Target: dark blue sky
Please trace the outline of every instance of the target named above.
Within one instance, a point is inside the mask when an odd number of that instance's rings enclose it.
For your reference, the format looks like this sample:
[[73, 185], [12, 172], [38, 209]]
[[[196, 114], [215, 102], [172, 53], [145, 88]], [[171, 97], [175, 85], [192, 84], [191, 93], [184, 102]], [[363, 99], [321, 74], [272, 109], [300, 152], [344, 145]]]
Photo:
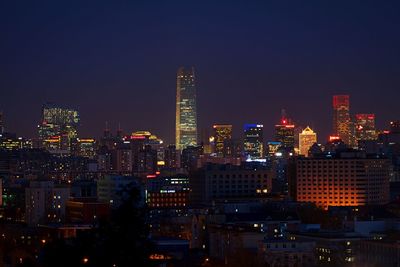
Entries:
[[351, 95], [351, 108], [353, 113], [376, 112], [379, 126], [384, 127], [388, 120], [400, 119], [400, 4], [395, 1], [112, 1], [7, 1], [0, 2], [0, 110], [4, 111], [8, 130], [16, 132], [21, 135], [34, 136], [42, 104], [49, 101], [80, 109], [82, 124], [81, 134], [99, 136], [107, 119], [115, 129], [119, 121], [125, 131], [149, 129], [171, 143], [174, 137], [176, 69], [182, 65], [194, 65], [197, 72], [200, 129], [215, 123], [233, 123], [237, 133], [241, 131], [243, 123], [264, 123], [268, 138], [272, 136], [273, 126], [279, 118], [281, 109], [285, 108], [292, 118], [302, 124], [311, 124], [324, 138], [331, 130], [331, 96], [336, 93], [347, 93]]

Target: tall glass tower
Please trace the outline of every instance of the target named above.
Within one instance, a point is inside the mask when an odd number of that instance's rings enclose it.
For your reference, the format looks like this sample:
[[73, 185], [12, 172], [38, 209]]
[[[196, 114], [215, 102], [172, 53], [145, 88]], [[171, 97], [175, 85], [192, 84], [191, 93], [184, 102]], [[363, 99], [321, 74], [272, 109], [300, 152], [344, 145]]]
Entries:
[[50, 150], [55, 150], [59, 149], [64, 150], [70, 150], [73, 140], [77, 138], [77, 130], [79, 123], [79, 115], [77, 110], [56, 106], [49, 104], [45, 104], [42, 109], [42, 116], [40, 124], [38, 126], [38, 133], [41, 146], [46, 148]]
[[334, 108], [333, 117], [333, 133], [339, 136], [342, 141], [347, 144], [352, 144], [351, 131], [350, 105], [349, 96], [347, 95], [333, 95], [333, 110]]
[[263, 125], [259, 124], [245, 124], [244, 129], [244, 154], [246, 158], [246, 160], [254, 160], [261, 159], [264, 157], [263, 134]]
[[196, 96], [195, 75], [193, 67], [189, 68], [182, 67], [178, 69], [177, 76], [176, 110], [176, 148], [181, 150], [189, 146], [193, 146], [197, 145], [197, 117]]

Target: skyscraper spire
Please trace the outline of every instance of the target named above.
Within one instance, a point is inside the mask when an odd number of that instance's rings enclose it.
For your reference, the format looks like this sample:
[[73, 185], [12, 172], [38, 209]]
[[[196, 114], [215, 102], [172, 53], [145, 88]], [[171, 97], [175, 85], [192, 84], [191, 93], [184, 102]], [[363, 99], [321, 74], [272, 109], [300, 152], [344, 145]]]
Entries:
[[108, 121], [105, 121], [104, 138], [105, 137], [110, 137], [110, 130], [108, 125]]
[[123, 134], [122, 131], [120, 122], [118, 122], [117, 135], [117, 137], [121, 138]]

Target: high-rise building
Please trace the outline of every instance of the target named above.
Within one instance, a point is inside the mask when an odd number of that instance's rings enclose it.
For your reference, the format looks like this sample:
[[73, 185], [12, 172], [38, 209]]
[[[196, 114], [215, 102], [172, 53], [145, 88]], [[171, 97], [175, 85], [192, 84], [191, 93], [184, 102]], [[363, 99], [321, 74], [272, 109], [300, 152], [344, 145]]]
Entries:
[[215, 153], [216, 153], [218, 157], [230, 157], [232, 154], [232, 125], [226, 124], [215, 124], [217, 125], [213, 125], [214, 133], [214, 139]]
[[195, 77], [194, 68], [186, 68], [182, 67], [178, 69], [177, 76], [176, 106], [176, 149], [181, 150], [189, 146], [197, 146], [197, 118], [196, 95]]
[[288, 118], [282, 117], [280, 124], [275, 125], [275, 141], [281, 143], [282, 147], [292, 149], [294, 149], [295, 145], [295, 139], [294, 135], [295, 127]]
[[296, 199], [300, 202], [312, 202], [323, 208], [327, 208], [331, 206], [353, 206], [376, 205], [386, 204], [389, 200], [389, 183], [391, 164], [388, 159], [381, 158], [374, 156], [369, 157], [365, 153], [358, 151], [336, 153], [334, 156], [329, 154], [306, 158], [298, 158], [296, 164], [296, 169], [295, 188], [297, 188], [297, 194]]
[[132, 172], [133, 168], [133, 154], [132, 150], [128, 144], [122, 143], [124, 144], [118, 144], [115, 150], [111, 151], [113, 152], [112, 156], [113, 160], [113, 169], [121, 173], [128, 174]]
[[38, 125], [38, 129], [39, 139], [42, 147], [46, 148], [50, 150], [63, 150], [70, 151], [71, 149], [72, 141], [77, 138], [77, 130], [79, 122], [79, 116], [78, 111], [72, 109], [64, 108], [59, 107], [50, 105], [45, 105], [42, 110], [42, 116], [40, 124]]
[[349, 145], [352, 143], [351, 129], [350, 106], [349, 95], [333, 95], [333, 131], [335, 135], [338, 135], [343, 142]]
[[310, 127], [306, 127], [299, 135], [299, 154], [301, 155], [308, 156], [308, 152], [312, 145], [317, 142], [317, 135]]
[[66, 202], [68, 201], [70, 194], [70, 190], [68, 187], [56, 186], [53, 181], [31, 181], [29, 187], [25, 189], [25, 193], [26, 209], [25, 219], [27, 224], [32, 225], [47, 223], [58, 223], [63, 222], [65, 216]]
[[137, 179], [131, 176], [109, 175], [104, 176], [100, 177], [97, 183], [97, 194], [99, 202], [109, 203], [112, 208], [116, 208], [120, 206], [123, 202], [124, 197], [126, 197], [126, 190], [130, 188], [140, 188], [139, 183]]
[[173, 169], [178, 167], [179, 165], [177, 153], [175, 145], [168, 145], [164, 152], [164, 157], [165, 167]]
[[86, 157], [92, 159], [94, 159], [96, 155], [96, 140], [92, 138], [77, 138], [77, 153], [79, 156]]
[[244, 153], [246, 159], [254, 160], [258, 159], [262, 159], [264, 156], [263, 133], [263, 125], [259, 124], [246, 124], [244, 127], [244, 141], [243, 145], [244, 145], [243, 149]]
[[355, 123], [356, 135], [356, 139], [357, 141], [366, 140], [374, 140], [378, 137], [376, 135], [375, 122], [375, 114], [356, 114], [355, 116], [356, 120]]
[[229, 199], [253, 199], [262, 198], [272, 192], [272, 172], [269, 168], [260, 164], [253, 164], [249, 165], [245, 164], [239, 166], [228, 164], [213, 164], [209, 163], [194, 175], [190, 177], [190, 184], [193, 195], [191, 196], [194, 202], [199, 202], [203, 204], [207, 203], [208, 204], [214, 201], [223, 201]]

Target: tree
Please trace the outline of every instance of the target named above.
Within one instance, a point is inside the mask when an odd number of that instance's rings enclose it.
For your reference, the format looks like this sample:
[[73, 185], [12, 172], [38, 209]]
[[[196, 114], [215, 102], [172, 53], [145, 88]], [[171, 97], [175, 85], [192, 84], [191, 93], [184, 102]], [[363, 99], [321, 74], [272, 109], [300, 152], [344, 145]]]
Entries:
[[107, 220], [101, 220], [98, 225], [91, 230], [82, 233], [72, 240], [57, 240], [50, 242], [44, 249], [42, 254], [41, 261], [44, 267], [65, 266], [111, 267], [151, 266], [149, 256], [151, 252], [152, 246], [148, 238], [148, 228], [146, 224], [147, 213], [145, 207], [141, 201], [141, 194], [137, 187], [130, 186], [124, 189], [121, 194], [123, 200], [121, 206], [112, 212], [111, 218]]

